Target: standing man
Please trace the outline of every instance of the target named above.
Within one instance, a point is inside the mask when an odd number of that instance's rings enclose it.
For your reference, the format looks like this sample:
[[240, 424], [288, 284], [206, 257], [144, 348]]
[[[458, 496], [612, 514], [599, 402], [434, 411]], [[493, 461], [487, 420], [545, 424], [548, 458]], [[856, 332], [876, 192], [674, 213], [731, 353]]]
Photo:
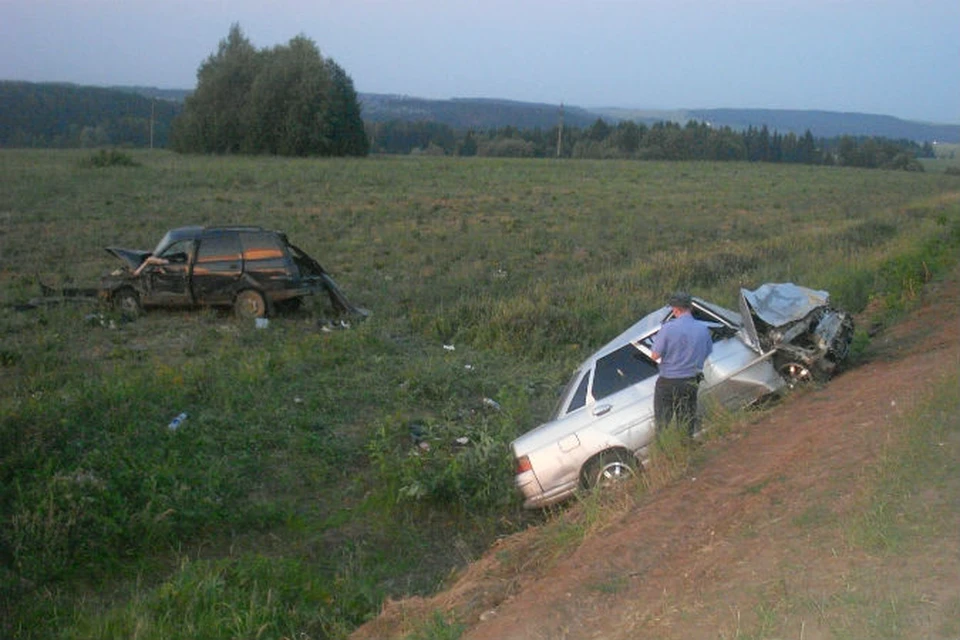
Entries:
[[690, 294], [679, 292], [670, 297], [668, 303], [672, 308], [672, 319], [665, 322], [656, 337], [652, 347], [652, 357], [659, 363], [659, 377], [655, 385], [654, 408], [656, 427], [659, 433], [673, 422], [684, 428], [691, 437], [697, 428], [697, 392], [704, 362], [712, 351], [712, 340], [709, 328], [704, 324], [694, 319], [691, 313], [692, 301]]

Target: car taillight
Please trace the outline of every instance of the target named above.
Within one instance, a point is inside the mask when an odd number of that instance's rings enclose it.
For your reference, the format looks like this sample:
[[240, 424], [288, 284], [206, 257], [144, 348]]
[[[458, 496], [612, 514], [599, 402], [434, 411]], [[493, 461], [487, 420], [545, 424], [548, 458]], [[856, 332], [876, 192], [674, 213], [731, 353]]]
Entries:
[[532, 465], [528, 457], [529, 456], [524, 455], [517, 459], [516, 473], [519, 474], [532, 470]]

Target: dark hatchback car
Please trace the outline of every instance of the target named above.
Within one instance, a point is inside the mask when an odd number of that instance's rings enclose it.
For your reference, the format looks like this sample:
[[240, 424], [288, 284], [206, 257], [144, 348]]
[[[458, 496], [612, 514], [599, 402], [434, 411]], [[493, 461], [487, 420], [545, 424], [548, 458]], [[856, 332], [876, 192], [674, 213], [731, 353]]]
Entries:
[[295, 308], [305, 296], [323, 292], [328, 294], [337, 314], [352, 313], [366, 315], [366, 311], [351, 304], [329, 275], [317, 261], [289, 242], [284, 233], [255, 226], [236, 226], [214, 227], [188, 226], [169, 230], [152, 251], [147, 251], [108, 247], [107, 251], [124, 262], [125, 266], [110, 273], [101, 281], [100, 296], [114, 303], [127, 313], [134, 314], [151, 307], [232, 307], [239, 316], [250, 318], [264, 317], [281, 307]]

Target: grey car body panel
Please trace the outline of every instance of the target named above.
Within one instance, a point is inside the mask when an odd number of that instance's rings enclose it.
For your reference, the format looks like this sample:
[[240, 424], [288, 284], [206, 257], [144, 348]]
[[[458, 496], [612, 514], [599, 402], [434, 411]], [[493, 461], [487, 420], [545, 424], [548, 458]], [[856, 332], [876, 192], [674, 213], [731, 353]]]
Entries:
[[771, 326], [780, 327], [802, 319], [815, 309], [829, 305], [829, 294], [825, 291], [815, 290], [789, 283], [765, 284], [753, 291], [741, 288], [741, 312], [743, 317], [755, 315]]
[[[578, 489], [585, 467], [601, 453], [611, 450], [630, 451], [642, 463], [655, 436], [653, 409], [653, 392], [657, 377], [650, 351], [653, 338], [670, 315], [670, 307], [663, 307], [647, 315], [594, 353], [582, 363], [562, 394], [552, 419], [515, 439], [511, 445], [516, 459], [527, 458], [530, 469], [516, 475], [516, 485], [523, 496], [525, 507], [543, 507], [567, 498]], [[740, 298], [742, 314], [694, 297], [694, 316], [709, 326], [714, 338], [713, 351], [704, 365], [698, 400], [701, 408], [712, 401], [731, 408], [743, 407], [784, 387], [786, 382], [778, 373], [773, 359], [780, 349], [762, 346], [770, 340], [758, 334], [754, 315], [759, 312], [765, 320], [777, 321], [780, 328], [798, 321], [807, 330], [802, 322], [826, 304], [827, 294], [792, 285], [767, 285]], [[599, 363], [624, 351], [644, 360], [645, 372], [638, 381], [601, 398], [595, 396]], [[816, 325], [827, 324], [824, 332], [829, 333], [839, 325], [827, 319]], [[824, 320], [837, 315], [822, 313]]]

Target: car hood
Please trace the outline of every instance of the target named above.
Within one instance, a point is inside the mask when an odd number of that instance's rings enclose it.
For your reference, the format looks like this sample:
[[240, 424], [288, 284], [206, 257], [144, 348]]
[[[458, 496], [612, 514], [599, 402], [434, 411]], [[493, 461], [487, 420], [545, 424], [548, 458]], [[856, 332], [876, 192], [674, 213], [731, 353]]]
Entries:
[[759, 348], [760, 343], [755, 322], [755, 318], [772, 327], [782, 327], [805, 318], [815, 309], [828, 305], [829, 295], [827, 291], [815, 290], [789, 283], [768, 283], [752, 291], [740, 289], [740, 307], [744, 328], [745, 338], [755, 348]]
[[107, 247], [106, 251], [123, 262], [126, 266], [132, 270], [136, 270], [152, 253], [148, 251], [127, 249], [116, 247]]

